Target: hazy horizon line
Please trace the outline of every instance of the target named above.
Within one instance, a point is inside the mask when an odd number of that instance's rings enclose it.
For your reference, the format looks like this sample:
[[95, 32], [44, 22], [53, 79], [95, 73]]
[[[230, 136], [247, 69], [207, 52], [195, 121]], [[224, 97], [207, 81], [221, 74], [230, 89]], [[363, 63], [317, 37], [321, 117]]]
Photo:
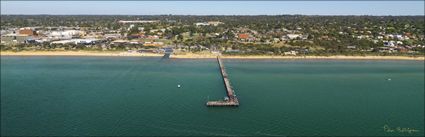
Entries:
[[425, 16], [425, 15], [389, 15], [391, 14], [385, 15], [369, 15], [365, 14], [361, 15], [351, 14], [352, 15], [344, 14], [336, 14], [332, 15], [326, 14], [282, 14], [250, 14], [252, 15], [244, 14], [227, 14], [229, 15], [223, 14], [208, 14], [210, 15], [204, 14], [0, 14], [1, 15], [14, 15], [12, 16], [21, 15], [35, 15], [33, 16], [42, 15], [61, 16], [80, 16], [78, 15], [85, 16]]

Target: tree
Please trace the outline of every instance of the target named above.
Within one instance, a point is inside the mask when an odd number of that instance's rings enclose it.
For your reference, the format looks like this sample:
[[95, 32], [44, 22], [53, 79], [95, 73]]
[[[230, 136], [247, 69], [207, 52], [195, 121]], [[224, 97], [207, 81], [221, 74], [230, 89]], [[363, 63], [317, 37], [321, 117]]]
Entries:
[[131, 35], [132, 34], [138, 34], [140, 32], [138, 28], [139, 28], [138, 25], [135, 25], [131, 28], [130, 28], [129, 32], [127, 33]]

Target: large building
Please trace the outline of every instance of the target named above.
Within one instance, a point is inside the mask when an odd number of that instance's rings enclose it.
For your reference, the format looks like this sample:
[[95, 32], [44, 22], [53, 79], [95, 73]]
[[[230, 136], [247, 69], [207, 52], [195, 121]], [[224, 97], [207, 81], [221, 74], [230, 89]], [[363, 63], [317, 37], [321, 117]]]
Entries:
[[8, 34], [6, 35], [2, 35], [1, 38], [1, 43], [10, 44], [25, 43], [29, 40], [34, 38], [31, 36], [30, 36], [23, 34]]
[[35, 36], [37, 35], [36, 31], [32, 30], [34, 29], [28, 28], [20, 28], [18, 31], [18, 33], [22, 35]]
[[225, 24], [223, 22], [215, 21], [209, 21], [208, 24], [210, 25], [217, 26], [221, 24]]
[[75, 30], [65, 30], [63, 31], [51, 31], [47, 36], [51, 39], [67, 39], [78, 38], [86, 34], [85, 31]]
[[225, 24], [223, 22], [215, 21], [210, 21], [208, 22], [202, 22], [194, 23], [194, 25], [199, 26], [207, 26], [212, 25], [213, 26], [217, 26], [221, 24]]

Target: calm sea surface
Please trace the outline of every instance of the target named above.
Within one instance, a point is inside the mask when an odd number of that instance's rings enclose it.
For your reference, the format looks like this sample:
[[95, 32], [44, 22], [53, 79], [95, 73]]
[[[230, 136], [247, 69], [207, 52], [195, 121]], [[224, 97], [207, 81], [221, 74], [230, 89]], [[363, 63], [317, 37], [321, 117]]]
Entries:
[[[424, 135], [424, 61], [321, 60], [224, 60], [232, 84], [241, 104], [238, 108], [209, 108], [205, 106], [206, 101], [221, 99], [226, 95], [216, 59], [178, 59], [162, 60], [158, 58], [123, 57], [11, 57], [1, 56], [1, 135], [37, 135], [41, 136], [54, 135], [104, 135], [127, 136], [144, 135], [156, 136], [163, 135], [249, 135], [266, 136], [278, 135], [367, 136], [417, 136]], [[396, 131], [397, 127], [419, 130], [411, 133]], [[384, 131], [384, 125], [393, 128], [394, 132]], [[179, 83], [182, 88], [176, 88]]]

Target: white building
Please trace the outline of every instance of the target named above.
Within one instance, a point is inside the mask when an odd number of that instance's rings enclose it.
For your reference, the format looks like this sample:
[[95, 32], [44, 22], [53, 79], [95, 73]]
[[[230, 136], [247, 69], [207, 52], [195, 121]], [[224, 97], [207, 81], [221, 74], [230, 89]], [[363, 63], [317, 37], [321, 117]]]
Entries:
[[84, 44], [93, 43], [97, 41], [99, 41], [99, 39], [68, 39], [70, 40], [66, 40], [54, 41], [50, 43], [52, 44]]
[[199, 22], [194, 24], [197, 26], [207, 26], [212, 25], [213, 26], [217, 26], [221, 24], [225, 24], [223, 22], [215, 21], [211, 21], [207, 22]]
[[394, 47], [395, 46], [395, 42], [393, 41], [383, 41], [384, 45], [384, 46], [389, 47]]
[[200, 23], [195, 23], [196, 26], [208, 26], [209, 24], [205, 22], [198, 22]]
[[65, 30], [63, 31], [51, 31], [47, 36], [51, 39], [72, 39], [74, 37], [78, 37], [85, 34], [85, 32], [84, 31], [76, 30]]
[[105, 34], [103, 37], [106, 39], [118, 39], [122, 37], [121, 34], [113, 33], [115, 34]]
[[303, 35], [300, 34], [287, 34], [286, 36], [290, 39], [302, 38], [300, 37]]
[[297, 55], [298, 52], [296, 51], [290, 50], [292, 51], [284, 52], [284, 55]]

